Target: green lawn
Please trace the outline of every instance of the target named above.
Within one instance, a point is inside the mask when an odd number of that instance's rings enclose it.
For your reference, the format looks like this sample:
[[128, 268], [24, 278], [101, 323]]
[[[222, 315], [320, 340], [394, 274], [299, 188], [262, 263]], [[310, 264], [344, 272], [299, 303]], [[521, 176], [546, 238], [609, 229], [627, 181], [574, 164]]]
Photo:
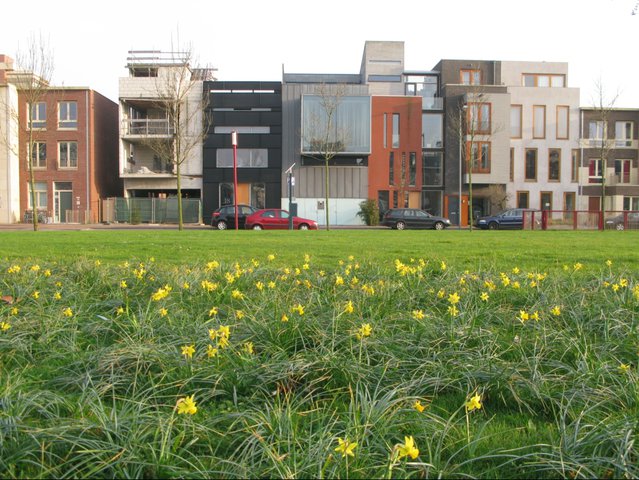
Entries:
[[90, 477], [371, 478], [477, 477], [482, 478], [638, 478], [639, 448], [636, 442], [639, 413], [639, 315], [638, 234], [631, 232], [427, 232], [374, 230], [301, 232], [157, 231], [1, 232], [0, 242], [0, 476], [14, 478]]

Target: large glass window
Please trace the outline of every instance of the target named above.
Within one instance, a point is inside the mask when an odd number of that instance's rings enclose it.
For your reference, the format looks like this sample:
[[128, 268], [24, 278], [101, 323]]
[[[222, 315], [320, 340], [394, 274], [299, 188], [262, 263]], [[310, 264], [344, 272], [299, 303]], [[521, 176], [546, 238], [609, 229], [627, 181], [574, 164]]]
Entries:
[[528, 87], [550, 87], [559, 88], [565, 86], [565, 75], [557, 74], [522, 74], [522, 85]]
[[416, 162], [416, 153], [414, 152], [410, 152], [409, 155], [409, 186], [415, 186], [416, 184], [417, 165]]
[[535, 181], [537, 178], [537, 149], [526, 149], [525, 154], [525, 181]]
[[602, 168], [601, 159], [589, 159], [589, 183], [602, 183]]
[[481, 70], [477, 69], [461, 69], [460, 72], [460, 83], [463, 85], [481, 85], [482, 81]]
[[42, 129], [46, 128], [46, 102], [38, 102], [30, 105], [30, 110], [29, 127], [35, 129]]
[[629, 121], [619, 121], [615, 123], [615, 147], [631, 147], [633, 138], [633, 122]]
[[443, 114], [422, 114], [422, 148], [443, 148]]
[[441, 186], [443, 181], [443, 153], [439, 152], [423, 152], [422, 157], [422, 164], [423, 178], [422, 182], [424, 186]]
[[491, 164], [490, 157], [490, 142], [468, 142], [467, 147], [467, 154], [470, 154], [472, 169], [472, 173], [490, 173]]
[[[369, 154], [371, 150], [371, 117], [370, 96], [340, 96], [302, 95], [302, 154], [316, 154], [328, 151], [335, 153], [354, 153]], [[328, 112], [334, 112], [330, 122]], [[323, 140], [328, 137], [328, 144]]]
[[[33, 151], [31, 152], [31, 156], [32, 164], [33, 168], [46, 168], [46, 142], [33, 142]], [[29, 150], [29, 145], [27, 145], [27, 150]]]
[[615, 179], [617, 183], [630, 183], [630, 172], [632, 160], [626, 159], [615, 159]]
[[537, 139], [541, 139], [545, 138], [546, 134], [545, 130], [546, 122], [546, 107], [541, 105], [534, 105], [533, 108], [533, 138]]
[[64, 102], [58, 102], [58, 128], [63, 129], [78, 129], [78, 121], [77, 102], [73, 101], [68, 101]]
[[548, 156], [548, 181], [560, 181], [561, 161], [561, 149], [549, 149]]
[[595, 139], [600, 140], [606, 138], [606, 132], [605, 125], [603, 121], [589, 121], [589, 139]]
[[59, 154], [59, 160], [58, 164], [60, 168], [77, 168], [78, 164], [78, 146], [77, 142], [58, 142]]
[[392, 115], [392, 148], [400, 148], [400, 116], [397, 112]]
[[422, 209], [433, 215], [437, 216], [442, 215], [442, 191], [422, 191]]
[[[268, 168], [268, 149], [245, 149], [237, 148], [237, 168]], [[218, 168], [233, 168], [233, 149], [218, 149], [217, 152], [216, 164]]]
[[[47, 209], [48, 205], [47, 182], [35, 182], [34, 184], [35, 200], [37, 209]], [[28, 208], [31, 209], [33, 208], [32, 203], [32, 194], [31, 185], [29, 181], [28, 186]]]
[[624, 196], [623, 199], [623, 210], [628, 211], [639, 211], [639, 197], [634, 197]]
[[389, 203], [390, 199], [389, 192], [388, 190], [382, 190], [378, 191], [378, 204], [380, 215], [382, 215], [390, 208]]
[[581, 156], [580, 153], [581, 153], [579, 149], [573, 149], [571, 152], [571, 182], [578, 182], [579, 174], [580, 160]]
[[569, 139], [569, 106], [557, 106], [557, 124], [556, 139]]
[[469, 103], [468, 106], [468, 119], [467, 119], [470, 130], [475, 133], [482, 134], [491, 134], [491, 105], [488, 103]]
[[529, 208], [529, 192], [527, 191], [518, 191], [517, 194], [517, 208]]
[[511, 138], [522, 138], [522, 105], [511, 105], [510, 116], [510, 134]]
[[389, 155], [389, 185], [391, 186], [395, 184], [395, 165], [394, 152], [390, 152]]

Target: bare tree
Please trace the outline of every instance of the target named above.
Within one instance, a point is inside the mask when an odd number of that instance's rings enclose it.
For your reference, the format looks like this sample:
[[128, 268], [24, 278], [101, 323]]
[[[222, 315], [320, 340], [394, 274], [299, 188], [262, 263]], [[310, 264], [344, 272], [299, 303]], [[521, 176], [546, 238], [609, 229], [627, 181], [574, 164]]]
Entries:
[[330, 230], [329, 210], [330, 166], [331, 162], [339, 153], [343, 152], [347, 143], [348, 133], [344, 127], [338, 123], [337, 115], [340, 105], [345, 94], [345, 85], [337, 85], [332, 87], [322, 84], [315, 89], [315, 94], [319, 99], [313, 110], [305, 114], [303, 141], [305, 145], [305, 154], [324, 162], [325, 200], [326, 230]]
[[182, 167], [191, 157], [193, 152], [200, 147], [207, 133], [209, 123], [205, 113], [208, 103], [208, 96], [203, 93], [202, 82], [211, 79], [213, 69], [196, 67], [192, 47], [181, 48], [171, 52], [170, 68], [164, 68], [155, 81], [155, 107], [166, 115], [170, 138], [167, 142], [167, 137], [148, 135], [143, 142], [161, 159], [169, 162], [173, 167], [173, 173], [176, 177], [178, 221], [178, 229], [183, 231], [182, 192]]
[[606, 190], [606, 177], [608, 158], [610, 152], [614, 147], [614, 140], [608, 139], [608, 132], [610, 116], [619, 95], [618, 92], [610, 98], [606, 95], [601, 77], [595, 82], [595, 86], [597, 98], [593, 100], [595, 115], [595, 131], [590, 132], [591, 143], [594, 138], [596, 143], [594, 146], [597, 151], [597, 156], [600, 163], [601, 173], [601, 190], [600, 211], [602, 216], [605, 208]]
[[28, 39], [26, 48], [18, 52], [16, 56], [17, 71], [13, 75], [13, 80], [21, 98], [20, 104], [24, 103], [26, 107], [26, 122], [20, 121], [19, 111], [13, 114], [14, 120], [21, 130], [26, 128], [27, 146], [27, 160], [32, 211], [33, 231], [39, 230], [36, 197], [33, 159], [41, 153], [35, 151], [35, 145], [43, 127], [40, 123], [40, 108], [47, 108], [43, 104], [47, 94], [50, 90], [49, 84], [52, 78], [54, 68], [54, 57], [48, 43], [42, 36], [31, 35]]

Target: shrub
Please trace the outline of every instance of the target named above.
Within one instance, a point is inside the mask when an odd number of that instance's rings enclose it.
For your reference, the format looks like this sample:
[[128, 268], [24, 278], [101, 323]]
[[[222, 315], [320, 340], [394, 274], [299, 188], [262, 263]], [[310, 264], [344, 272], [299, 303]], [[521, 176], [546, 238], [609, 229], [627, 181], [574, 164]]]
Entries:
[[359, 203], [360, 209], [357, 214], [364, 221], [366, 225], [370, 226], [374, 226], [379, 224], [379, 208], [376, 200], [372, 199], [368, 199], [363, 201]]

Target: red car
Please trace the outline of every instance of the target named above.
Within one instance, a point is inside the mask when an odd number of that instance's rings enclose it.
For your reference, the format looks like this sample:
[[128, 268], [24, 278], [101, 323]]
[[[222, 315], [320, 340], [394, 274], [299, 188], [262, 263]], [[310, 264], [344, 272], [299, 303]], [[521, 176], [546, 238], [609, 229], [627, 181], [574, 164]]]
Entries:
[[[282, 209], [262, 209], [246, 217], [245, 226], [246, 229], [260, 230], [265, 229], [288, 229], [289, 225], [289, 212]], [[301, 230], [318, 230], [318, 225], [316, 221], [294, 216], [293, 219], [293, 228]]]

